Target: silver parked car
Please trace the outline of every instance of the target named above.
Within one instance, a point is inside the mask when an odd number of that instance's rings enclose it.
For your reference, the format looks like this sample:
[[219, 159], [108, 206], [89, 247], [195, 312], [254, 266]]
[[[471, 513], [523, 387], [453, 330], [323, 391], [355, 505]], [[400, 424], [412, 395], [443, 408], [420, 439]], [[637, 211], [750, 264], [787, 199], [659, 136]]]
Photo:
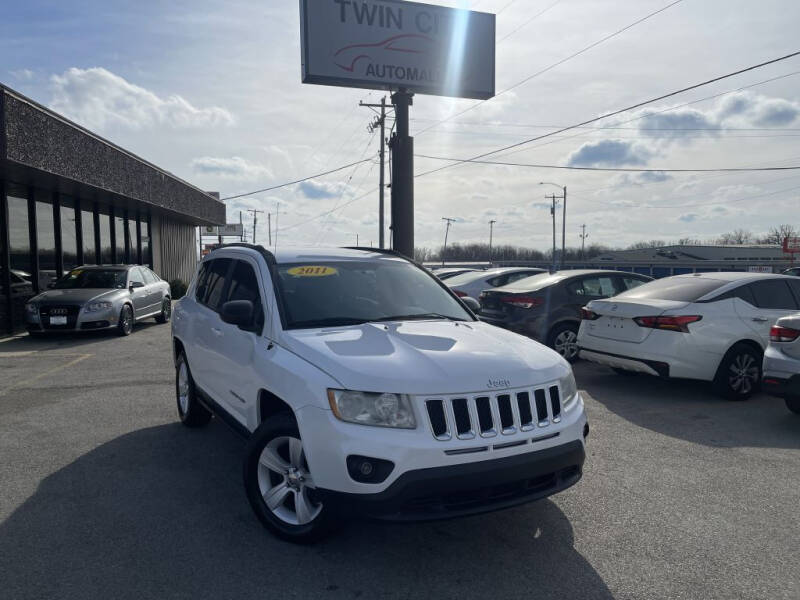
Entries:
[[119, 334], [125, 336], [131, 333], [134, 323], [153, 316], [159, 324], [169, 322], [171, 315], [171, 293], [169, 285], [146, 267], [129, 265], [101, 266], [84, 266], [73, 269], [49, 287], [50, 289], [30, 299], [25, 306], [25, 318], [28, 331], [33, 334], [51, 331], [77, 331], [111, 329], [115, 328]]
[[763, 389], [769, 394], [784, 398], [787, 406], [792, 412], [800, 414], [800, 313], [780, 318], [772, 328], [770, 334], [770, 341], [764, 354], [763, 369]]

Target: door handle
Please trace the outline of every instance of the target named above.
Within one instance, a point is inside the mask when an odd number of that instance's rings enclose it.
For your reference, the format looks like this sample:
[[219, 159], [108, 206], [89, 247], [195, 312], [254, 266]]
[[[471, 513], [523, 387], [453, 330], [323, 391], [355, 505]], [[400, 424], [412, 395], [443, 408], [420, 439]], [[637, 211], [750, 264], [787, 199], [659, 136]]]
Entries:
[[764, 323], [769, 321], [769, 319], [761, 317], [756, 317], [752, 318], [752, 321], [760, 323]]
[[220, 329], [216, 328], [211, 328], [212, 332], [218, 337], [220, 337], [222, 336], [222, 332]]

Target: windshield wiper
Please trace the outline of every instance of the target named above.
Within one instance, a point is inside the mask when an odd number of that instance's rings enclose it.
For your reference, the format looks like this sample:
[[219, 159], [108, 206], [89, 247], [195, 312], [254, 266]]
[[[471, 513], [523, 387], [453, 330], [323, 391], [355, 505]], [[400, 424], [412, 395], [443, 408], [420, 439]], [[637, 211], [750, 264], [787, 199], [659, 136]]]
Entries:
[[420, 314], [401, 315], [391, 316], [374, 319], [370, 322], [402, 321], [421, 320], [442, 319], [446, 320], [463, 322], [465, 319], [458, 318], [437, 313], [418, 313]]
[[327, 327], [345, 326], [365, 324], [369, 320], [347, 317], [336, 317], [332, 318], [328, 318], [302, 321], [298, 321], [290, 323], [290, 328], [304, 328]]

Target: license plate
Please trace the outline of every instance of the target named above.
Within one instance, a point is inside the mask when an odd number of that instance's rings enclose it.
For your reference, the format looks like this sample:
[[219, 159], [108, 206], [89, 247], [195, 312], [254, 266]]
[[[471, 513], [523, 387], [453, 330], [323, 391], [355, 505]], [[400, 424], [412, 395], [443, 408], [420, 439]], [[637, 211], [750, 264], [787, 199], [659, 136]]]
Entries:
[[609, 324], [612, 328], [617, 329], [624, 329], [624, 319], [622, 318], [616, 317], [613, 317], [609, 318], [610, 323]]
[[51, 316], [49, 319], [50, 325], [67, 325], [67, 317], [65, 316]]

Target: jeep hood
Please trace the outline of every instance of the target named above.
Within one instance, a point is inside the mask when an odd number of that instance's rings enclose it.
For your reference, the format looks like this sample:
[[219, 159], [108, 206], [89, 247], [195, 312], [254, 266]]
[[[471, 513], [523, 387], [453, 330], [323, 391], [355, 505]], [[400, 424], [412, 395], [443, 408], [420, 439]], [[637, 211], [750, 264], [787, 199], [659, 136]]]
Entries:
[[481, 322], [413, 321], [369, 324], [332, 328], [286, 331], [281, 345], [333, 377], [346, 389], [362, 391], [401, 393], [419, 395], [469, 393], [531, 386], [555, 380], [566, 375], [571, 368], [557, 353], [527, 338]]

